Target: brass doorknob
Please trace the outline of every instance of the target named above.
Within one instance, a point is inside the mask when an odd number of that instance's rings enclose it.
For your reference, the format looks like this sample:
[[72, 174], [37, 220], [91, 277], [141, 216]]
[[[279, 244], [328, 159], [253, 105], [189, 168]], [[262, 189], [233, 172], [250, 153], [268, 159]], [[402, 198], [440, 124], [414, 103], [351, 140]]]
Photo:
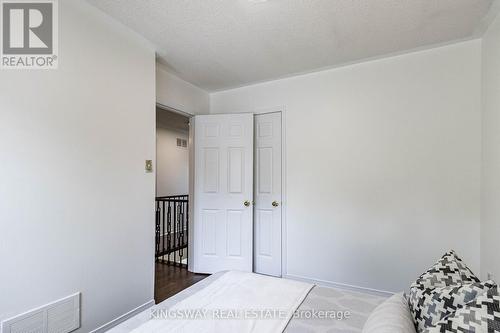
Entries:
[[279, 205], [280, 204], [276, 201], [273, 201], [272, 204], [273, 207], [278, 207]]
[[250, 200], [249, 202], [248, 200], [244, 202], [244, 206], [247, 207], [249, 207], [251, 203], [250, 204]]

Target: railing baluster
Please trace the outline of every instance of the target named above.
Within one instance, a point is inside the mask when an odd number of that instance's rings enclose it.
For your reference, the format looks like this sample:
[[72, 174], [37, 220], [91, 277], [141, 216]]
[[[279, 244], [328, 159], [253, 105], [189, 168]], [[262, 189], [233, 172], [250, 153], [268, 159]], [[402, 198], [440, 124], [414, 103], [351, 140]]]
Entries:
[[177, 241], [176, 243], [177, 237], [177, 232], [178, 234], [179, 230], [177, 230], [177, 202], [174, 202], [174, 242], [175, 245], [174, 246], [175, 251], [174, 252], [174, 266], [177, 266]]
[[179, 250], [179, 261], [182, 266], [182, 260], [184, 255], [183, 251], [184, 247], [184, 203], [182, 202], [180, 203], [179, 204], [179, 245], [180, 243]]
[[156, 261], [158, 261], [160, 250], [161, 229], [160, 226], [160, 212], [161, 214], [160, 205], [158, 201], [156, 202], [155, 221], [155, 257]]
[[182, 231], [181, 227], [182, 209], [182, 204], [180, 203], [178, 203], [178, 212], [177, 227], [178, 231], [177, 236], [177, 240], [179, 252], [178, 254], [179, 256], [179, 265], [183, 264], [182, 263], [182, 248], [183, 244], [181, 242], [181, 237]]
[[165, 245], [165, 203], [163, 200], [162, 205], [162, 227], [161, 234], [163, 239], [162, 242], [162, 261], [164, 261]]
[[171, 245], [172, 247], [171, 240], [171, 204], [169, 200], [168, 203], [167, 222], [167, 252], [168, 250], [167, 259], [167, 263], [170, 264], [171, 260]]

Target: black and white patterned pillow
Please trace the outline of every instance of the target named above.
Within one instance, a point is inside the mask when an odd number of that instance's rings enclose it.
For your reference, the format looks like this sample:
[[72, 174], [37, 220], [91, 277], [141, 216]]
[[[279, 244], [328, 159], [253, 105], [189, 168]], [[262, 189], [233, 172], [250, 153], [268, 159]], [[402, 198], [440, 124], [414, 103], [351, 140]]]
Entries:
[[498, 293], [497, 288], [493, 288], [487, 293], [479, 297], [462, 308], [438, 322], [435, 326], [424, 331], [426, 333], [440, 333], [487, 332], [487, 333], [500, 332], [500, 297]]
[[424, 273], [412, 284], [410, 288], [418, 287], [423, 289], [430, 288], [442, 287], [459, 284], [468, 283], [480, 282], [480, 281], [456, 254], [453, 250], [451, 250], [443, 255], [433, 266]]
[[[472, 294], [484, 293], [491, 287], [483, 285], [472, 285], [480, 282], [479, 280], [458, 256], [454, 251], [449, 251], [428, 270], [424, 273], [411, 285], [408, 300], [410, 311], [414, 320], [417, 330], [421, 332], [430, 325], [439, 321], [446, 315], [452, 312], [466, 304]], [[469, 285], [463, 288], [455, 289], [453, 287], [464, 285]], [[435, 292], [436, 287], [441, 289]], [[450, 290], [445, 287], [452, 287]]]
[[431, 327], [444, 318], [462, 308], [468, 303], [476, 299], [478, 296], [486, 294], [490, 290], [496, 288], [495, 281], [487, 281], [485, 282], [478, 282], [470, 284], [461, 284], [443, 287], [412, 290], [410, 304], [410, 308], [417, 331], [422, 332], [427, 328]]

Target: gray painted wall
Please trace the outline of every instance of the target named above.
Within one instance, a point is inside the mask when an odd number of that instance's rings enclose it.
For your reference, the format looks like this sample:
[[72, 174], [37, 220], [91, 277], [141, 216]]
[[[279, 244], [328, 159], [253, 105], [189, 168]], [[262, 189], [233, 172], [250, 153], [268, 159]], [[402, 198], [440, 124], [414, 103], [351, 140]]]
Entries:
[[500, 184], [500, 17], [497, 17], [485, 35], [482, 42], [483, 60], [483, 153], [482, 175], [481, 246], [481, 265], [482, 275], [485, 279], [488, 273], [492, 273], [495, 280], [500, 281]]
[[84, 2], [77, 0], [59, 1], [60, 32], [59, 53], [59, 69], [44, 71], [1, 71], [0, 80], [0, 320], [29, 310], [78, 291], [82, 292], [82, 327], [78, 332], [87, 332], [153, 299], [154, 249], [154, 189], [155, 175], [144, 173], [145, 159], [155, 159], [155, 52], [144, 40]]

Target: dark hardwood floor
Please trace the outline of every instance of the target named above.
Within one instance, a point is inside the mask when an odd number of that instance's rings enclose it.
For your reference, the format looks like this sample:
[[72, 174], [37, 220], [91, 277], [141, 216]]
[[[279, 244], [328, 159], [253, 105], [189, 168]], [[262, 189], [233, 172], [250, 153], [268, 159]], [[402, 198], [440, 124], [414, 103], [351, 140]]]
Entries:
[[185, 268], [176, 267], [157, 262], [155, 269], [155, 302], [157, 304], [207, 277], [209, 275], [191, 273]]

